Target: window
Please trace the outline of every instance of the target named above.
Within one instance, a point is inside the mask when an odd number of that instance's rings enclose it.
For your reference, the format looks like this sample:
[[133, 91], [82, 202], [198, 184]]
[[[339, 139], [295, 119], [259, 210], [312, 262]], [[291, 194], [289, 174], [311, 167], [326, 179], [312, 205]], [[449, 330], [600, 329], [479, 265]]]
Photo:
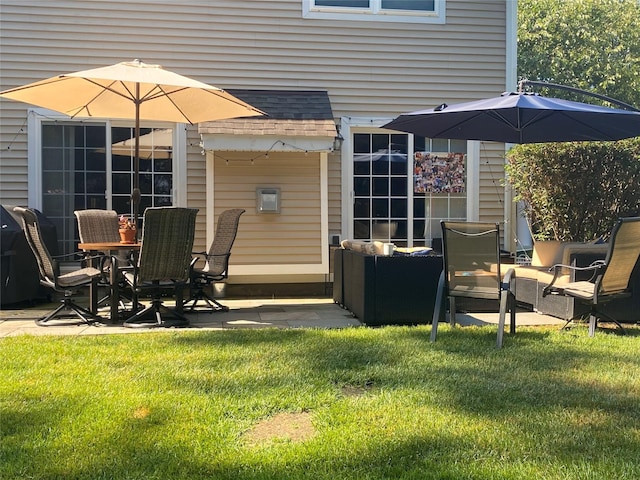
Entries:
[[478, 218], [479, 194], [479, 150], [475, 143], [463, 140], [431, 139], [403, 133], [390, 132], [377, 128], [385, 123], [385, 119], [341, 117], [341, 128], [345, 141], [342, 151], [342, 171], [345, 176], [342, 186], [343, 214], [342, 233], [345, 238], [391, 242], [399, 246], [415, 247], [426, 246], [437, 246], [441, 235], [440, 220], [474, 220]]
[[[172, 166], [172, 129], [148, 129], [140, 128], [140, 138], [139, 185], [141, 194], [140, 213], [150, 206], [172, 206], [173, 181]], [[118, 212], [131, 212], [130, 198], [133, 187], [133, 160], [135, 156], [133, 139], [135, 129], [127, 127], [112, 127], [112, 134], [112, 208]]]
[[100, 148], [104, 149], [106, 134], [104, 125], [75, 123], [42, 124], [42, 175], [42, 211], [56, 226], [60, 252], [66, 254], [76, 251], [74, 243], [77, 237], [77, 228], [73, 211], [77, 209], [92, 208], [106, 209], [105, 191], [106, 187], [106, 173], [105, 154], [98, 152]]
[[408, 136], [404, 134], [383, 134], [355, 133], [353, 137], [353, 186], [354, 198], [353, 223], [354, 239], [372, 239], [406, 245], [408, 237]]
[[[119, 214], [132, 215], [131, 194], [133, 188], [134, 128], [113, 126], [108, 122], [52, 121], [43, 118], [41, 122], [40, 147], [34, 169], [38, 178], [35, 183], [41, 187], [33, 193], [37, 199], [29, 203], [40, 209], [56, 226], [60, 253], [68, 254], [77, 250], [78, 234], [74, 210], [92, 208], [116, 210]], [[141, 128], [140, 147], [139, 182], [141, 192], [140, 215], [148, 206], [165, 206], [174, 204], [173, 129]]]
[[325, 19], [371, 21], [387, 21], [413, 23], [445, 23], [445, 0], [303, 0], [303, 17], [311, 19]]
[[413, 246], [431, 246], [434, 238], [441, 238], [440, 220], [466, 221], [467, 217], [468, 169], [467, 160], [467, 142], [463, 140], [431, 139], [426, 139], [422, 137], [414, 137], [413, 168]]

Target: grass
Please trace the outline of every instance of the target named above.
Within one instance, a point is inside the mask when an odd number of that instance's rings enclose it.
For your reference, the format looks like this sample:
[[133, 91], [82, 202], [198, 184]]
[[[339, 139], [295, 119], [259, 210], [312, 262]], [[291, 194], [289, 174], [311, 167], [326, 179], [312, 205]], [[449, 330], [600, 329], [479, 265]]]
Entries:
[[[515, 337], [506, 336], [503, 350], [495, 350], [495, 328], [452, 328], [441, 326], [437, 343], [429, 343], [429, 327], [356, 328], [343, 330], [233, 330], [210, 332], [186, 331], [68, 337], [17, 337], [0, 339], [0, 478], [5, 479], [570, 479], [640, 479], [640, 337], [635, 329], [625, 336], [601, 333], [590, 339], [584, 327], [565, 332], [539, 328], [522, 328]], [[300, 440], [277, 434], [250, 441], [246, 434], [259, 424], [282, 413], [307, 415], [314, 429]]]

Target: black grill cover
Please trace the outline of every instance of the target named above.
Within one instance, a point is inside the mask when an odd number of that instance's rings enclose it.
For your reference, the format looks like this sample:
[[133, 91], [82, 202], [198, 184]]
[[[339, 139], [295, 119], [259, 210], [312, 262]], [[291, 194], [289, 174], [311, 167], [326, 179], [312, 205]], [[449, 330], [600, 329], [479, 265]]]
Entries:
[[[3, 307], [20, 302], [44, 299], [52, 292], [40, 285], [38, 268], [36, 261], [24, 235], [20, 218], [13, 213], [13, 206], [3, 205], [0, 209], [0, 303]], [[58, 250], [56, 226], [40, 212], [36, 211], [45, 243], [51, 255], [57, 255]]]

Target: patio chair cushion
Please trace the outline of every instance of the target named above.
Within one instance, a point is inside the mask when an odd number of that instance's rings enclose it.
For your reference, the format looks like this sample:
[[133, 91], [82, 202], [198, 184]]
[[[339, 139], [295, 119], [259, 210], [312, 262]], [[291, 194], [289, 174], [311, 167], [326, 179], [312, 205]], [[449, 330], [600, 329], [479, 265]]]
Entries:
[[102, 274], [98, 269], [91, 267], [88, 267], [57, 276], [58, 285], [63, 288], [79, 286], [80, 285], [85, 285], [93, 279], [98, 277]]

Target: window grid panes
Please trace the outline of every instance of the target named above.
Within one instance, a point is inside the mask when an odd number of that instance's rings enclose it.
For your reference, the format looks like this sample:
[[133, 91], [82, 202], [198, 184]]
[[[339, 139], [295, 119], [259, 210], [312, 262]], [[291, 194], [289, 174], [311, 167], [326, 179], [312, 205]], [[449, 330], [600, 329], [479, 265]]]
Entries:
[[[463, 140], [429, 139], [415, 136], [412, 154], [408, 156], [409, 134], [353, 133], [353, 226], [354, 238], [364, 240], [377, 240], [394, 243], [399, 246], [433, 246], [433, 240], [441, 237], [440, 220], [467, 220], [467, 142]], [[408, 203], [412, 201], [412, 213]]]
[[431, 139], [415, 137], [413, 157], [414, 164], [413, 229], [413, 246], [433, 246], [433, 239], [441, 239], [440, 220], [456, 220], [465, 221], [467, 216], [467, 142], [463, 140]]
[[[141, 193], [140, 212], [151, 206], [170, 206], [172, 202], [173, 183], [172, 164], [172, 129], [158, 129], [140, 128], [140, 140], [139, 185]], [[134, 153], [134, 129], [126, 127], [112, 127], [112, 195], [113, 209], [120, 213], [132, 214], [131, 193], [133, 189]]]
[[392, 241], [398, 245], [407, 245], [408, 237], [408, 135], [402, 134], [355, 133], [353, 137], [354, 153], [353, 151], [354, 229], [354, 238], [371, 240]]
[[42, 211], [55, 225], [59, 243], [58, 248], [60, 253], [68, 254], [75, 251], [75, 243], [78, 239], [74, 210], [90, 208], [106, 208], [106, 178], [104, 145], [105, 145], [105, 126], [100, 124], [91, 124], [59, 123], [52, 124], [42, 124]]
[[[112, 153], [111, 164], [107, 164], [107, 123], [87, 122], [42, 122], [41, 167], [42, 191], [42, 213], [54, 223], [58, 239], [59, 254], [69, 254], [76, 251], [79, 238], [74, 210], [89, 209], [113, 209], [121, 214], [132, 215], [131, 194], [133, 187], [133, 165], [134, 149], [132, 140], [135, 129], [128, 127], [112, 127], [111, 132]], [[173, 184], [172, 157], [172, 129], [141, 129], [140, 170], [140, 186], [142, 195], [140, 209], [140, 215], [147, 206], [172, 206]], [[111, 186], [106, 180], [111, 174]]]
[[308, 19], [347, 20], [381, 22], [393, 22], [439, 24], [445, 23], [446, 11], [446, 0], [302, 0], [303, 18]]
[[435, 11], [435, 0], [312, 0], [314, 7], [335, 7], [347, 9], [370, 10], [374, 11], [383, 10], [418, 11], [427, 12], [431, 12]]

